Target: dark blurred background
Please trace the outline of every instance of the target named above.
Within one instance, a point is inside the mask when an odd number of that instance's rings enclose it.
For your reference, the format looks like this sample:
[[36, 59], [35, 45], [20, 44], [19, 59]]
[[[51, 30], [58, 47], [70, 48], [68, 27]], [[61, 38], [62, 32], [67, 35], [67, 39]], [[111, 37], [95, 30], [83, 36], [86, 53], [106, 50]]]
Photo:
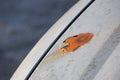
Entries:
[[17, 68], [21, 62], [32, 48], [36, 43], [43, 35], [58, 19], [70, 8], [79, 0], [0, 0], [0, 80], [9, 80], [12, 75]]

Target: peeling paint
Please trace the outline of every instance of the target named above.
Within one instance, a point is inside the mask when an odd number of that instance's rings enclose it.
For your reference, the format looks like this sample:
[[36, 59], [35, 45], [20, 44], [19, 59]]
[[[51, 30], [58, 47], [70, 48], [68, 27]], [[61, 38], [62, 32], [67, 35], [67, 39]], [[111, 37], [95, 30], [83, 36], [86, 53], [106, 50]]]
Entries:
[[74, 51], [78, 48], [84, 45], [90, 41], [93, 37], [93, 34], [91, 33], [81, 33], [81, 34], [73, 36], [68, 38], [64, 41], [62, 42], [66, 44], [66, 46], [62, 47], [60, 50], [61, 53], [73, 52]]
[[51, 62], [52, 62], [61, 57], [67, 54], [63, 54], [65, 53], [72, 52], [76, 50], [78, 48], [84, 45], [90, 41], [93, 37], [93, 34], [91, 33], [81, 33], [81, 34], [73, 36], [68, 38], [64, 41], [62, 42], [67, 45], [65, 45], [65, 46], [58, 50], [58, 53], [57, 51], [51, 56], [45, 58], [41, 64], [41, 66], [46, 65], [47, 65]]

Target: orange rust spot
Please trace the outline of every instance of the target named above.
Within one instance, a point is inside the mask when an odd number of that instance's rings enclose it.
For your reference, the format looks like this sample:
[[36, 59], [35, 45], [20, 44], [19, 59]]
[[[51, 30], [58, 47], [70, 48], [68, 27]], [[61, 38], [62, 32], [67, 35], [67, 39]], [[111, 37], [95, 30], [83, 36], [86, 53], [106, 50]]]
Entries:
[[76, 50], [77, 48], [82, 46], [86, 44], [87, 43], [92, 39], [93, 35], [92, 33], [81, 33], [83, 34], [76, 35], [68, 38], [64, 41], [62, 42], [66, 44], [67, 44], [67, 45], [61, 48], [60, 51], [62, 53], [72, 52]]

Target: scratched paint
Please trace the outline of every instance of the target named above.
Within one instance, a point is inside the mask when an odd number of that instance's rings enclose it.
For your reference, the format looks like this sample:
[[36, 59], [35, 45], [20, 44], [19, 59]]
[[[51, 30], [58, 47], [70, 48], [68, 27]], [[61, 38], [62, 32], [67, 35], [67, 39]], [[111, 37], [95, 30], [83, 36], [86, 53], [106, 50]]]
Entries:
[[84, 45], [90, 41], [93, 37], [93, 34], [91, 33], [81, 33], [81, 34], [73, 36], [68, 38], [64, 41], [62, 42], [66, 44], [66, 46], [62, 47], [60, 50], [61, 53], [66, 53], [75, 51], [76, 49]]

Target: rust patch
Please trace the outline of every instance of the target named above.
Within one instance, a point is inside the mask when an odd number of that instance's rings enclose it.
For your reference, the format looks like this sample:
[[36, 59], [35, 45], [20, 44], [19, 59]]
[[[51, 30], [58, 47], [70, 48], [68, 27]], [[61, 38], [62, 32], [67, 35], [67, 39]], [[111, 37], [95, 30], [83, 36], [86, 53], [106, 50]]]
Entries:
[[92, 39], [93, 35], [92, 33], [81, 33], [83, 34], [76, 35], [68, 38], [64, 41], [62, 42], [66, 44], [66, 46], [62, 47], [59, 51], [52, 55], [48, 57], [45, 57], [41, 64], [41, 67], [45, 65], [49, 65], [50, 62], [54, 61], [59, 58], [65, 55], [67, 55], [63, 53], [73, 52], [74, 51], [81, 46], [85, 45], [87, 43]]
[[84, 45], [90, 41], [93, 37], [93, 34], [91, 33], [81, 33], [81, 34], [73, 36], [68, 38], [64, 41], [62, 42], [66, 44], [68, 44], [60, 49], [60, 53], [64, 53], [71, 52], [75, 51], [76, 49]]

